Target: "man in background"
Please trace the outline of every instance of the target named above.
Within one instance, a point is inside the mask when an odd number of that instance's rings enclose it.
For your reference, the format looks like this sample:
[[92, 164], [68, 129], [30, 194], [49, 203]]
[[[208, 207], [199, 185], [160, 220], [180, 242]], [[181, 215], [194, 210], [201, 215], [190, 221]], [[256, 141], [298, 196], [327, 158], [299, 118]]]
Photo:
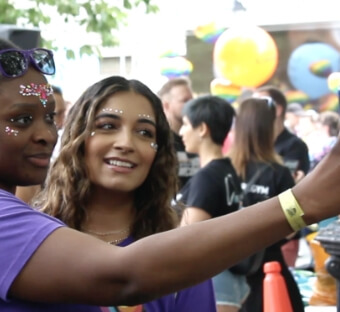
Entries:
[[65, 100], [64, 100], [61, 88], [53, 85], [52, 87], [53, 89], [53, 94], [55, 102], [55, 114], [54, 121], [58, 130], [60, 130], [63, 126], [65, 118], [66, 106]]
[[181, 188], [199, 169], [200, 167], [198, 155], [185, 152], [185, 147], [181, 138], [179, 135], [179, 131], [182, 125], [182, 110], [185, 103], [193, 98], [193, 94], [190, 82], [187, 78], [174, 78], [165, 83], [160, 90], [158, 94], [162, 102], [163, 108], [171, 129], [174, 136], [174, 141], [178, 162], [178, 176]]

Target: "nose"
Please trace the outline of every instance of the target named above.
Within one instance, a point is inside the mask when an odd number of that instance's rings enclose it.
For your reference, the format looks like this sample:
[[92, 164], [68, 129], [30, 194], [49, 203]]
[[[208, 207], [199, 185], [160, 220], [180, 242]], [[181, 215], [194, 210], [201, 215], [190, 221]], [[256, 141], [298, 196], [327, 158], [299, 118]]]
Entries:
[[116, 149], [118, 149], [124, 152], [130, 152], [134, 150], [134, 145], [132, 132], [128, 129], [120, 129], [122, 130], [115, 134], [114, 138], [113, 147]]
[[46, 121], [40, 121], [36, 123], [33, 134], [33, 141], [43, 145], [55, 145], [57, 141], [57, 132], [56, 127], [54, 124], [46, 123]]
[[183, 136], [183, 126], [181, 126], [179, 130], [179, 135], [182, 136]]

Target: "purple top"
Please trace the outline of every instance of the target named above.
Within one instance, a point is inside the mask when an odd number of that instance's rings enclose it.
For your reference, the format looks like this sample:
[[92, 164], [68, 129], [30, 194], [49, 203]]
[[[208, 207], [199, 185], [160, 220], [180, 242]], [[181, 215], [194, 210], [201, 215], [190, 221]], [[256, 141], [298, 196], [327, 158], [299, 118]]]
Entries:
[[60, 227], [65, 226], [62, 222], [54, 218], [33, 209], [12, 194], [0, 189], [0, 292], [0, 311], [5, 312], [34, 312], [45, 311], [100, 312], [100, 307], [80, 305], [56, 304], [28, 303], [8, 298], [8, 292], [11, 285], [24, 266], [43, 241], [55, 230]]
[[[216, 312], [215, 299], [211, 279], [196, 286], [183, 290], [175, 294], [168, 295], [140, 306], [126, 308], [122, 307], [116, 308], [99, 307], [86, 305], [66, 304], [58, 304], [30, 303], [8, 298], [8, 292], [12, 283], [27, 262], [43, 241], [55, 230], [66, 225], [59, 220], [35, 210], [9, 192], [4, 191], [0, 189], [0, 302], [0, 312], [61, 312], [103, 312], [114, 311], [155, 312], [186, 312], [190, 311], [201, 312]], [[133, 238], [129, 238], [121, 243], [121, 246], [126, 246], [133, 242]]]
[[[199, 312], [216, 312], [216, 305], [212, 282], [210, 279], [209, 280], [194, 286], [188, 288], [173, 294], [167, 295], [160, 298], [144, 304], [137, 306], [132, 309], [132, 307], [127, 311], [140, 312], [186, 312], [190, 311]], [[123, 241], [118, 245], [122, 247], [127, 246], [134, 242], [133, 238], [129, 237]], [[124, 308], [118, 307], [113, 307], [108, 311], [125, 311]]]

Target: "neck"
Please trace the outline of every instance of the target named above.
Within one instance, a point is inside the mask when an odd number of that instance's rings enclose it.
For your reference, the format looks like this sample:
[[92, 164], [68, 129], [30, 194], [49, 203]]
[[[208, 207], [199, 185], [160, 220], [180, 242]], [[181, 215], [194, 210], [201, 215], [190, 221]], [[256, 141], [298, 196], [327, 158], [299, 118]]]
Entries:
[[82, 230], [105, 241], [112, 241], [129, 235], [131, 227], [133, 223], [135, 213], [133, 195], [130, 193], [124, 193], [123, 195], [117, 196], [117, 194], [112, 195], [112, 191], [108, 192], [99, 191], [94, 189], [86, 207], [87, 213], [87, 217], [82, 226]]
[[202, 142], [199, 153], [200, 161], [200, 166], [203, 167], [213, 160], [218, 159], [220, 159], [224, 157], [222, 151], [222, 147], [219, 145], [209, 142], [206, 143]]

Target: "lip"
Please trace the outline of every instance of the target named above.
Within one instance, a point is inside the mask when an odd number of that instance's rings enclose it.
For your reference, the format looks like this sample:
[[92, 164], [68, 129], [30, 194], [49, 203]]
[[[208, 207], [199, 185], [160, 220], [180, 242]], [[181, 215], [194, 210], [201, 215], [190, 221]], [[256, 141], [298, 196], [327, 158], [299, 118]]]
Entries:
[[28, 158], [27, 156], [28, 161], [36, 167], [42, 168], [46, 168], [49, 166], [52, 153], [40, 153], [38, 154], [29, 155]]

